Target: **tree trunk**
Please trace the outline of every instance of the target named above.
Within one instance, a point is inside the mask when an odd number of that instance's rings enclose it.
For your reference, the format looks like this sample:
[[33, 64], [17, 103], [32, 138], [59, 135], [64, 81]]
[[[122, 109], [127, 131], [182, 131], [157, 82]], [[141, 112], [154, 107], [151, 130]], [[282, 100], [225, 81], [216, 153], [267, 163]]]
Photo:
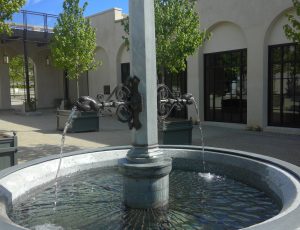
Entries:
[[162, 67], [159, 67], [158, 75], [160, 75], [158, 77], [160, 78], [160, 82], [161, 84], [165, 84], [165, 72], [164, 67], [160, 66]]
[[12, 80], [13, 82], [13, 94], [14, 98], [16, 93], [15, 92], [15, 84], [14, 80]]
[[63, 74], [64, 80], [64, 99], [65, 101], [69, 101], [69, 79], [67, 77], [67, 72], [65, 69]]
[[80, 95], [79, 94], [79, 78], [76, 79], [77, 93], [77, 99], [78, 99]]

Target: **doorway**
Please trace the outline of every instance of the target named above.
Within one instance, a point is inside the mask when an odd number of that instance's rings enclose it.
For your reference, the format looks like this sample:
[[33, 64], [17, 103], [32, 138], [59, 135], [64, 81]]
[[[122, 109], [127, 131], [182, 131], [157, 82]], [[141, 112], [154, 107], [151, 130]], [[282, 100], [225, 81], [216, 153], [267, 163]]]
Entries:
[[25, 102], [26, 111], [32, 111], [36, 110], [36, 86], [35, 67], [34, 63], [32, 59], [28, 58], [29, 81], [29, 88], [30, 100], [29, 104], [26, 100], [26, 88], [25, 73], [25, 69], [24, 56], [19, 55], [12, 58], [9, 63], [9, 72], [10, 84], [11, 106], [14, 109], [20, 109]]
[[205, 72], [205, 82], [204, 86], [205, 90], [205, 120], [209, 121], [239, 123], [246, 123], [247, 119], [247, 52], [246, 48], [241, 50], [237, 50], [215, 53], [205, 54], [204, 58]]

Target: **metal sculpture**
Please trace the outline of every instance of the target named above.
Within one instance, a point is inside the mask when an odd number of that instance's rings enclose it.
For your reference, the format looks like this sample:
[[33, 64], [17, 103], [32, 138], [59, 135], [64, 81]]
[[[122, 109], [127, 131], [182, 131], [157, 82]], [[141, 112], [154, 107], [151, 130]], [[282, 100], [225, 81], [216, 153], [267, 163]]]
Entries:
[[[107, 108], [116, 108], [116, 113], [118, 120], [124, 123], [127, 122], [130, 129], [134, 128], [138, 130], [142, 125], [139, 119], [139, 113], [142, 112], [142, 99], [141, 95], [138, 91], [138, 87], [140, 80], [136, 76], [129, 79], [125, 85], [121, 85], [116, 87], [106, 100], [103, 95], [98, 93], [96, 100], [88, 96], [81, 96], [75, 104], [76, 109], [82, 111], [96, 111], [98, 112]], [[183, 95], [175, 95], [166, 85], [158, 85], [157, 94], [158, 116], [160, 120], [164, 120], [170, 115], [173, 110], [179, 111], [185, 108], [185, 106], [190, 105], [194, 103], [194, 99], [192, 95], [188, 93]]]
[[192, 94], [188, 93], [181, 96], [182, 95], [176, 95], [173, 93], [171, 91], [166, 85], [160, 84], [162, 85], [158, 85], [157, 93], [158, 115], [159, 119], [162, 120], [166, 119], [171, 113], [174, 110], [180, 111], [184, 109], [187, 105], [191, 105], [194, 103], [194, 99]]

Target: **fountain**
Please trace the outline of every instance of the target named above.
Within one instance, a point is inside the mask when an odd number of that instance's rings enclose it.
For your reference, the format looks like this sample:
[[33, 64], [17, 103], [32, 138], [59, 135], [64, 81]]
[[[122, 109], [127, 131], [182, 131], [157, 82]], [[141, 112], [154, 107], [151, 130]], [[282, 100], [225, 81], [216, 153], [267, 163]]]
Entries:
[[[225, 149], [207, 148], [192, 146], [158, 146], [157, 141], [157, 103], [162, 103], [160, 112], [164, 115], [165, 104], [179, 103], [192, 104], [192, 95], [186, 95], [182, 98], [157, 100], [154, 37], [153, 0], [130, 0], [132, 69], [132, 79], [128, 87], [130, 96], [124, 101], [99, 103], [88, 97], [79, 98], [77, 108], [84, 110], [96, 110], [103, 106], [118, 106], [119, 119], [128, 122], [133, 134], [133, 146], [96, 149], [92, 151], [80, 151], [63, 154], [61, 161], [59, 156], [50, 156], [10, 168], [0, 172], [0, 204], [1, 210], [0, 229], [27, 229], [12, 222], [7, 215], [10, 207], [14, 204], [14, 210], [9, 214], [11, 218], [21, 225], [38, 229], [64, 229], [59, 225], [64, 223], [69, 229], [187, 229], [236, 229], [240, 228], [272, 230], [293, 229], [300, 229], [300, 168], [273, 158], [250, 153]], [[57, 207], [53, 210], [53, 200], [55, 196], [53, 185], [58, 165], [60, 165], [59, 179], [64, 182], [59, 182]], [[51, 223], [52, 216], [60, 220], [59, 224]], [[203, 177], [204, 169], [212, 174]], [[36, 215], [41, 217], [42, 222], [35, 220]], [[99, 221], [91, 220], [92, 217]], [[205, 159], [205, 165], [201, 162]], [[30, 206], [34, 207], [31, 211]]]

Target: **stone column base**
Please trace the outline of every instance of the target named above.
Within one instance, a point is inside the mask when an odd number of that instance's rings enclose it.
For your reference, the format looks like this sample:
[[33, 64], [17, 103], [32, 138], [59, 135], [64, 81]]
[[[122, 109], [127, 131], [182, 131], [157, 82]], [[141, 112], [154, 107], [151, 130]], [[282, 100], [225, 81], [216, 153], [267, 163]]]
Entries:
[[172, 168], [172, 158], [161, 158], [161, 160], [156, 162], [152, 162], [146, 163], [135, 163], [128, 160], [119, 167], [124, 176], [124, 199], [125, 205], [131, 208], [144, 209], [157, 208], [161, 208], [167, 205], [169, 200], [169, 174]]

